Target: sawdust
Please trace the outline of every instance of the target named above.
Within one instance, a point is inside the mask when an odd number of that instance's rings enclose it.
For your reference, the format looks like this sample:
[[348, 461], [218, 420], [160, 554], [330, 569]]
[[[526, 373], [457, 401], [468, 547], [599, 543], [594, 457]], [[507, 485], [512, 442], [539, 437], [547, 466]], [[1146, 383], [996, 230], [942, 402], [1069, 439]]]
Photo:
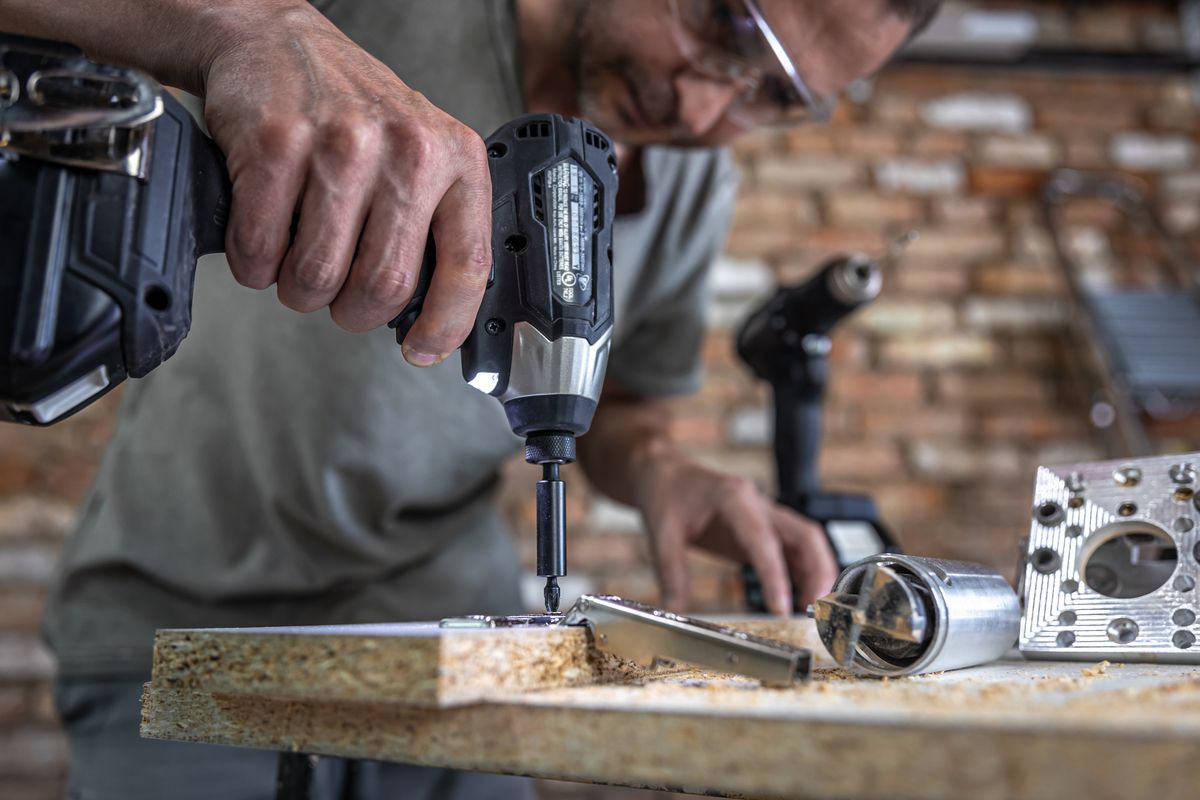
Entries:
[[1109, 661], [1105, 660], [1105, 661], [1100, 662], [1091, 668], [1086, 668], [1081, 671], [1081, 674], [1085, 677], [1093, 678], [1105, 674], [1111, 665]]

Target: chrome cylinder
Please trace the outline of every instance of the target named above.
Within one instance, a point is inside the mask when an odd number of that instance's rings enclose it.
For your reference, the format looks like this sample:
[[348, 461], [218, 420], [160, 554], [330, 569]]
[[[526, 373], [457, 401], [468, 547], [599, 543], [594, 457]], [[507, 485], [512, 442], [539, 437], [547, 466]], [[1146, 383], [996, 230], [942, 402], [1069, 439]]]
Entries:
[[870, 564], [876, 564], [889, 570], [912, 591], [903, 593], [917, 598], [917, 607], [911, 610], [914, 617], [924, 617], [921, 635], [914, 641], [892, 637], [878, 628], [861, 630], [854, 648], [853, 665], [868, 673], [879, 676], [900, 676], [956, 669], [983, 664], [1001, 658], [1016, 643], [1020, 626], [1020, 609], [1017, 594], [1001, 574], [984, 565], [895, 554], [882, 554], [863, 559], [847, 568], [835, 583], [834, 594], [853, 597], [872, 590], [862, 585]]

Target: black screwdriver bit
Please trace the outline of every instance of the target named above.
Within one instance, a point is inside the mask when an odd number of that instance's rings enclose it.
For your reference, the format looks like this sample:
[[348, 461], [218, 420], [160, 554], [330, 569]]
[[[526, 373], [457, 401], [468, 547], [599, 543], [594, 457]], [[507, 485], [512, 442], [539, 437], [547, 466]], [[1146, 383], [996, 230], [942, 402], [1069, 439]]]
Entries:
[[548, 576], [544, 590], [544, 600], [547, 613], [557, 613], [560, 606], [560, 588], [557, 581], [557, 577], [553, 576]]

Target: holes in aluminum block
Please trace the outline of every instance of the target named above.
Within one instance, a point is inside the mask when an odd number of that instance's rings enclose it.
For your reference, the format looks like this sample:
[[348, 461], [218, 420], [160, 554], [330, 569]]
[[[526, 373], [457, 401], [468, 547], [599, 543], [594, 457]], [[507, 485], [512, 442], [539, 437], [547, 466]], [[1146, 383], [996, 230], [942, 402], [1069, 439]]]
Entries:
[[1194, 578], [1188, 575], [1181, 575], [1176, 577], [1172, 585], [1175, 590], [1182, 593], [1190, 592], [1196, 587], [1196, 582]]
[[1066, 610], [1061, 612], [1058, 618], [1058, 622], [1062, 625], [1067, 626], [1071, 626], [1075, 624], [1077, 620], [1077, 616], [1075, 612], [1070, 610]]
[[1184, 650], [1190, 649], [1196, 642], [1196, 636], [1190, 631], [1184, 630], [1180, 630], [1175, 632], [1172, 638], [1172, 643], [1176, 648]]
[[1190, 609], [1186, 608], [1179, 608], [1173, 614], [1171, 619], [1174, 624], [1179, 627], [1188, 627], [1192, 625], [1196, 622], [1196, 613]]
[[1190, 517], [1179, 517], [1174, 521], [1173, 526], [1174, 530], [1179, 533], [1186, 533], [1192, 530], [1196, 523]]
[[1071, 631], [1062, 631], [1057, 635], [1056, 640], [1057, 646], [1065, 648], [1070, 647], [1075, 643], [1076, 639], [1075, 633]]
[[1061, 557], [1056, 551], [1050, 548], [1043, 547], [1035, 550], [1031, 556], [1031, 563], [1035, 571], [1041, 574], [1051, 574], [1058, 570], [1061, 565]]
[[1065, 520], [1065, 513], [1061, 506], [1054, 502], [1048, 501], [1040, 504], [1034, 509], [1034, 517], [1042, 526], [1053, 527], [1059, 525]]
[[1072, 579], [1068, 579], [1063, 581], [1060, 588], [1065, 594], [1075, 594], [1079, 589], [1079, 585], [1077, 581]]
[[1124, 517], [1130, 517], [1135, 515], [1138, 510], [1137, 504], [1130, 502], [1124, 502], [1119, 505], [1117, 511], [1118, 515]]
[[1145, 596], [1162, 587], [1172, 576], [1178, 563], [1178, 553], [1173, 539], [1167, 532], [1155, 525], [1145, 522], [1119, 522], [1100, 528], [1088, 541], [1081, 561], [1084, 583], [1093, 590], [1105, 596], [1116, 598], [1132, 598]]
[[1068, 538], [1077, 538], [1083, 535], [1083, 528], [1078, 525], [1072, 525], [1067, 527], [1065, 533]]
[[1173, 491], [1173, 498], [1176, 502], [1185, 503], [1195, 498], [1195, 490], [1189, 487], [1179, 487]]
[[1123, 645], [1129, 644], [1136, 640], [1140, 632], [1140, 628], [1134, 620], [1127, 618], [1119, 618], [1110, 622], [1107, 628], [1107, 634], [1109, 639], [1115, 643]]

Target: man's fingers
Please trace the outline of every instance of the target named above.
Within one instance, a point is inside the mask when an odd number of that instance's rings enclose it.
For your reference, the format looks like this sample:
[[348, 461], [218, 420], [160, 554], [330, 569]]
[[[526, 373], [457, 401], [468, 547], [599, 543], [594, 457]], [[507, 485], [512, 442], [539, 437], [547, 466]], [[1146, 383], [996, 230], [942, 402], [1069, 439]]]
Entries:
[[347, 330], [359, 332], [370, 330], [389, 322], [399, 314], [410, 299], [417, 284], [428, 237], [428, 211], [406, 204], [393, 193], [377, 196], [370, 210], [349, 276], [331, 307], [331, 316], [336, 323]]
[[427, 366], [440, 362], [461, 345], [474, 325], [492, 267], [491, 244], [491, 183], [482, 141], [474, 137], [476, 143], [468, 144], [468, 165], [442, 198], [433, 216], [432, 225], [437, 259], [430, 288], [421, 312], [403, 346], [405, 357], [416, 366]]
[[726, 524], [731, 527], [743, 551], [760, 578], [767, 607], [771, 613], [782, 616], [792, 613], [792, 589], [787, 570], [783, 547], [777, 535], [765, 499], [750, 480], [742, 479], [737, 481], [722, 509]]
[[654, 561], [662, 589], [663, 604], [667, 609], [679, 612], [685, 611], [688, 599], [688, 574], [686, 560], [686, 533], [682, 520], [670, 518], [654, 523], [653, 549]]
[[773, 520], [786, 554], [788, 567], [795, 582], [801, 606], [806, 607], [820, 597], [829, 592], [838, 575], [838, 566], [831, 545], [818, 524], [784, 507], [776, 506], [772, 511]]
[[302, 127], [267, 126], [257, 134], [258, 145], [256, 151], [243, 157], [242, 152], [251, 149], [244, 145], [233, 149], [227, 165], [233, 185], [230, 219], [226, 236], [227, 257], [235, 279], [245, 287], [264, 289], [275, 283], [290, 240], [292, 221], [304, 183], [307, 168], [308, 136]]
[[326, 306], [337, 296], [345, 281], [362, 230], [367, 201], [373, 189], [370, 171], [379, 138], [371, 126], [348, 121], [324, 138], [320, 144], [321, 152], [315, 154], [306, 184], [296, 236], [285, 258], [278, 277], [279, 298], [288, 308], [308, 313]]

